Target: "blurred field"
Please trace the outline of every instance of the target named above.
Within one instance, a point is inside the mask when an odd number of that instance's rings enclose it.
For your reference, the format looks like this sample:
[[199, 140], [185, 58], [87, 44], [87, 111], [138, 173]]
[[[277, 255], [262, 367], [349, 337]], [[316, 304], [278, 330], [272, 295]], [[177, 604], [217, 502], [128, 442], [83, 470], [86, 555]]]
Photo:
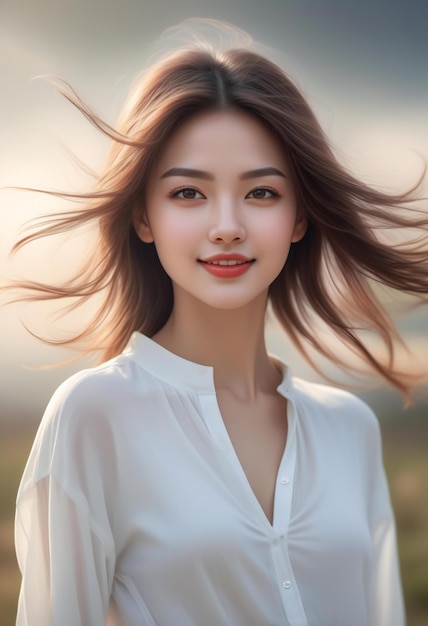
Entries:
[[[408, 615], [408, 626], [426, 626], [428, 622], [428, 405], [420, 405], [417, 409], [396, 419], [383, 420], [383, 430], [385, 462], [390, 483], [392, 497], [396, 514], [404, 589]], [[15, 622], [16, 605], [20, 578], [15, 559], [13, 540], [13, 520], [15, 496], [26, 459], [34, 436], [34, 429], [3, 436], [0, 442], [0, 626], [12, 626]]]

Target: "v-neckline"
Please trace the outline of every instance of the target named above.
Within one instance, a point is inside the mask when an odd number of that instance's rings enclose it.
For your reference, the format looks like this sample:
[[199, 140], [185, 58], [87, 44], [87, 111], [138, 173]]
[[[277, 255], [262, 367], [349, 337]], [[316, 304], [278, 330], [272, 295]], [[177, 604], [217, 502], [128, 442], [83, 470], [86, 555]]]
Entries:
[[[215, 423], [211, 422], [209, 426], [211, 432], [219, 446], [221, 452], [227, 460], [243, 492], [265, 527], [267, 526], [270, 532], [274, 531], [279, 534], [285, 534], [288, 528], [291, 509], [291, 500], [296, 454], [295, 436], [296, 426], [296, 412], [294, 403], [283, 380], [276, 390], [287, 400], [287, 436], [276, 476], [274, 492], [273, 513], [272, 523], [265, 512], [252, 487], [232, 442], [222, 416], [216, 395], [214, 396], [215, 402]], [[290, 497], [285, 498], [285, 503], [281, 492], [286, 488]]]
[[246, 499], [261, 520], [261, 523], [271, 531], [283, 534], [287, 531], [291, 510], [291, 501], [296, 455], [296, 410], [294, 402], [294, 392], [290, 370], [280, 359], [274, 357], [282, 369], [282, 380], [276, 389], [287, 401], [287, 418], [288, 424], [287, 439], [277, 473], [274, 493], [273, 520], [270, 522], [252, 488], [230, 438], [219, 407], [214, 381], [214, 372], [212, 367], [189, 361], [171, 352], [143, 334], [135, 332], [124, 352], [155, 377], [172, 386], [198, 395], [200, 403], [204, 407], [203, 416], [208, 430], [217, 448], [232, 471], [228, 474], [230, 479], [236, 478], [236, 491], [245, 494]]

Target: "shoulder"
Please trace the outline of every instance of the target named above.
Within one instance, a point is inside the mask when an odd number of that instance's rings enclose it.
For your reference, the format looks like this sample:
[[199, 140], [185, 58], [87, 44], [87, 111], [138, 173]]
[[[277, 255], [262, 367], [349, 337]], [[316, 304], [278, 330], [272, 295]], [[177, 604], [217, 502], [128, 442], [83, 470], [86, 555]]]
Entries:
[[30, 459], [37, 470], [34, 474], [40, 476], [50, 473], [57, 466], [63, 466], [69, 461], [72, 465], [76, 458], [82, 459], [84, 453], [94, 459], [98, 456], [105, 460], [116, 448], [127, 419], [134, 419], [136, 415], [141, 415], [141, 409], [144, 405], [144, 395], [148, 396], [151, 385], [155, 384], [149, 375], [126, 355], [121, 355], [97, 367], [83, 370], [75, 374], [62, 383], [53, 394], [44, 413], [34, 442]]
[[341, 411], [345, 409], [362, 416], [369, 418], [374, 416], [373, 412], [369, 406], [362, 400], [354, 394], [346, 390], [328, 385], [310, 382], [297, 378], [293, 378], [293, 383], [296, 395], [304, 403], [317, 408], [321, 411], [325, 410], [330, 411]]
[[295, 380], [294, 385], [297, 418], [296, 422], [298, 435], [301, 444], [309, 446], [311, 456], [317, 450], [323, 459], [332, 463], [343, 473], [356, 470], [354, 476], [364, 477], [369, 484], [371, 475], [378, 475], [382, 466], [382, 441], [380, 425], [375, 413], [366, 403], [351, 392], [326, 385], [309, 383], [305, 381]]
[[346, 390], [323, 384], [308, 382], [294, 377], [293, 382], [296, 401], [302, 414], [309, 420], [338, 422], [347, 426], [354, 425], [365, 430], [374, 431], [378, 430], [379, 426], [377, 418], [370, 406], [354, 394]]
[[129, 356], [122, 354], [96, 367], [85, 369], [71, 376], [60, 385], [53, 394], [47, 407], [45, 415], [65, 416], [71, 414], [83, 415], [88, 412], [92, 414], [110, 413], [120, 407], [125, 408], [126, 402], [130, 402], [137, 391], [142, 392], [149, 390], [153, 383], [152, 377], [135, 363]]
[[66, 455], [66, 450], [88, 446], [99, 447], [101, 440], [104, 446], [117, 439], [127, 420], [141, 410], [145, 403], [145, 398], [150, 397], [150, 390], [155, 383], [151, 376], [126, 355], [121, 355], [96, 367], [83, 370], [70, 377], [59, 386], [50, 399], [40, 424], [35, 443], [35, 449], [44, 450], [50, 455], [54, 453], [58, 456]]

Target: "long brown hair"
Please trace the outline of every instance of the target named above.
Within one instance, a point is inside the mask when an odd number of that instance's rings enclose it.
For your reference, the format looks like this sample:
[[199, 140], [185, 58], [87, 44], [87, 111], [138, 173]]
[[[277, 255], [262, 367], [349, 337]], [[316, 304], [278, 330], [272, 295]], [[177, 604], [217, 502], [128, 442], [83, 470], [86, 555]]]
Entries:
[[[172, 282], [160, 264], [154, 244], [141, 243], [131, 223], [137, 212], [145, 210], [145, 189], [153, 166], [172, 133], [184, 120], [201, 111], [233, 107], [253, 114], [267, 126], [282, 145], [292, 171], [299, 209], [308, 217], [308, 229], [303, 239], [293, 245], [286, 264], [270, 288], [269, 299], [275, 315], [293, 342], [310, 361], [307, 344], [336, 364], [342, 363], [336, 351], [319, 333], [320, 323], [328, 328], [382, 377], [406, 395], [411, 383], [395, 368], [393, 348], [399, 338], [372, 285], [376, 282], [426, 299], [428, 291], [427, 215], [411, 206], [419, 183], [406, 193], [391, 195], [373, 189], [351, 175], [337, 161], [311, 109], [295, 85], [277, 65], [258, 53], [244, 49], [230, 49], [220, 54], [205, 47], [179, 50], [156, 63], [133, 92], [115, 130], [100, 120], [64, 82], [57, 87], [93, 124], [112, 139], [112, 146], [104, 169], [92, 192], [73, 196], [85, 202], [78, 210], [51, 217], [36, 231], [16, 243], [14, 251], [40, 237], [65, 232], [90, 223], [99, 224], [98, 239], [90, 264], [63, 284], [54, 285], [28, 281], [19, 283], [28, 300], [71, 299], [74, 308], [96, 294], [103, 295], [96, 314], [77, 335], [60, 343], [73, 344], [85, 338], [87, 350], [101, 349], [104, 360], [121, 352], [134, 330], [152, 336], [166, 323], [173, 306]], [[386, 346], [387, 358], [382, 360], [370, 350], [360, 334], [367, 330], [375, 332]], [[380, 236], [392, 228], [408, 229], [408, 240], [395, 247]]]

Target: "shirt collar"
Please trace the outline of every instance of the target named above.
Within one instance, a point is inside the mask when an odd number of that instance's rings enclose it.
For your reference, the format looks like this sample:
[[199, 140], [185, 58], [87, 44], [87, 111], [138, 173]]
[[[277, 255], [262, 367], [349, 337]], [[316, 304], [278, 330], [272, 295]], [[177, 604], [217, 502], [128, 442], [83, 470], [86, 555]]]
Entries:
[[[173, 386], [187, 389], [206, 394], [215, 392], [213, 367], [199, 364], [183, 358], [171, 352], [140, 332], [134, 332], [124, 352], [151, 374]], [[281, 360], [275, 357], [282, 371], [283, 376], [280, 384], [277, 389], [279, 393], [285, 397], [290, 397], [293, 388], [291, 371]]]

